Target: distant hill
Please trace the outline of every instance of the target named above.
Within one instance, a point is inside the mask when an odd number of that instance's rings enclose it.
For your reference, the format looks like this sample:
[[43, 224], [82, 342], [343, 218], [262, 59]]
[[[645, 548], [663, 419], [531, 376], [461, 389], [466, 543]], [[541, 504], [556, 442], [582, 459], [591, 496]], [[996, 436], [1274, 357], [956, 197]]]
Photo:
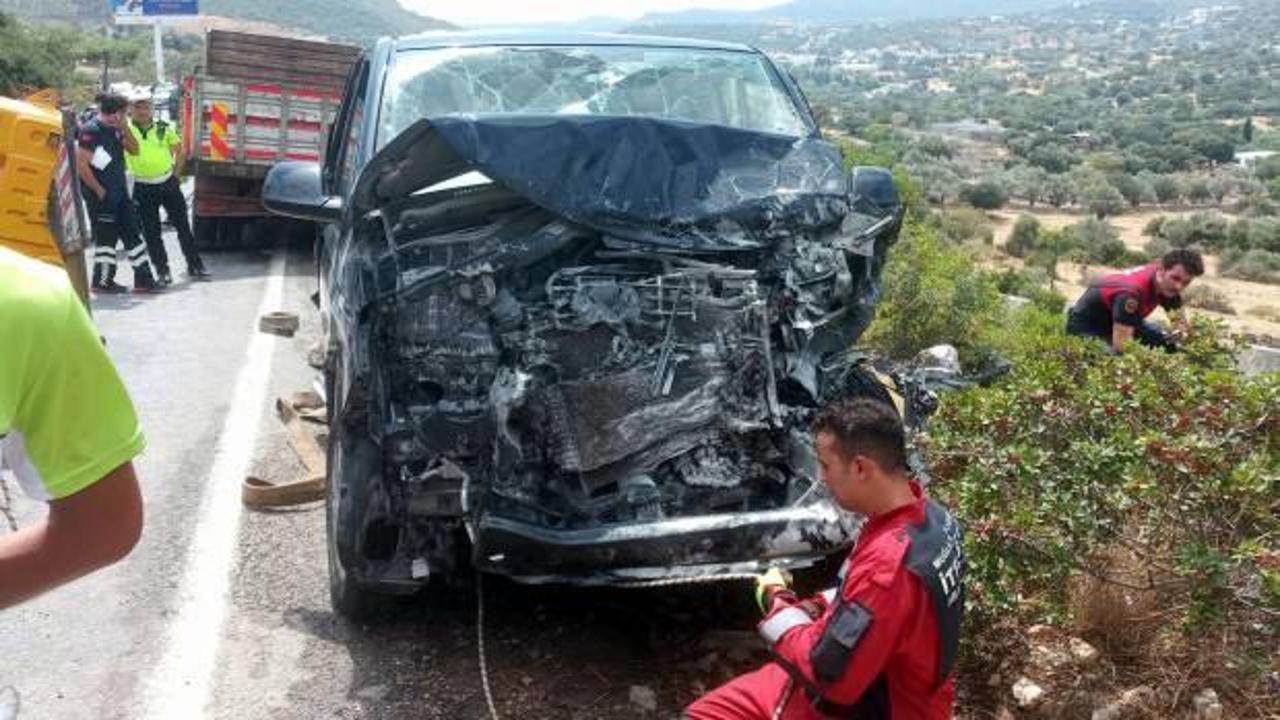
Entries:
[[[397, 0], [294, 0], [200, 0], [201, 13], [241, 20], [263, 22], [312, 34], [365, 43], [384, 35], [403, 35], [435, 29], [447, 29], [455, 27], [446, 22], [417, 14], [403, 8]], [[0, 11], [8, 11], [22, 17], [101, 22], [105, 19], [107, 3], [103, 0], [0, 0]]]
[[646, 14], [638, 23], [642, 25], [678, 25], [713, 23], [760, 23], [787, 22], [805, 24], [844, 24], [877, 21], [892, 21], [1015, 14], [1041, 11], [1073, 5], [1070, 0], [928, 0], [913, 2], [886, 3], [881, 0], [794, 0], [786, 4], [755, 11], [729, 11], [695, 10]]
[[241, 19], [264, 21], [286, 27], [295, 27], [337, 38], [365, 42], [384, 35], [403, 35], [432, 30], [454, 28], [449, 23], [412, 12], [403, 8], [397, 0], [308, 0], [301, 2], [294, 0], [201, 0], [202, 12]]

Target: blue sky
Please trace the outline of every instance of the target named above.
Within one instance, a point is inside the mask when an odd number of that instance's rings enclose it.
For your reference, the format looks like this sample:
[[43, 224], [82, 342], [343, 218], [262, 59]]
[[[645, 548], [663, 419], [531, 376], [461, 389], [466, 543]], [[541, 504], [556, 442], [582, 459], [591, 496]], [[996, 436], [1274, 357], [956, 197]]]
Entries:
[[787, 0], [526, 0], [520, 3], [508, 0], [399, 0], [403, 6], [426, 15], [463, 25], [525, 24], [543, 22], [558, 22], [604, 16], [634, 19], [648, 12], [680, 10], [699, 8], [730, 9], [755, 9], [782, 4]]

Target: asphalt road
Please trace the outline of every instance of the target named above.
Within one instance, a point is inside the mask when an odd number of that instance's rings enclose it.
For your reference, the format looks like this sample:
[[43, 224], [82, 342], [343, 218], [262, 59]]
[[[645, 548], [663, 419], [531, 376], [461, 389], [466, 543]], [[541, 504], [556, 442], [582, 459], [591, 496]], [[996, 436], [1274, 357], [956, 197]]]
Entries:
[[[239, 504], [239, 482], [245, 473], [277, 481], [297, 479], [303, 472], [271, 410], [274, 399], [310, 387], [317, 373], [306, 364], [306, 353], [317, 334], [309, 297], [315, 286], [309, 247], [221, 253], [206, 257], [214, 282], [190, 283], [173, 246], [176, 285], [163, 295], [96, 298], [94, 316], [137, 404], [150, 445], [138, 463], [148, 513], [143, 540], [127, 561], [0, 614], [0, 688], [11, 684], [22, 696], [21, 720], [97, 718], [488, 718], [477, 655], [476, 587], [444, 588], [404, 602], [374, 624], [356, 625], [331, 613], [327, 594], [322, 506], [282, 512], [253, 512]], [[672, 717], [699, 693], [762, 661], [752, 636], [748, 586], [735, 584], [644, 591], [522, 587], [490, 577], [484, 581], [486, 653], [495, 703], [502, 718], [597, 718]], [[257, 316], [266, 309], [300, 313], [303, 329], [288, 340], [257, 333]], [[18, 503], [22, 523], [40, 516], [40, 506]]]

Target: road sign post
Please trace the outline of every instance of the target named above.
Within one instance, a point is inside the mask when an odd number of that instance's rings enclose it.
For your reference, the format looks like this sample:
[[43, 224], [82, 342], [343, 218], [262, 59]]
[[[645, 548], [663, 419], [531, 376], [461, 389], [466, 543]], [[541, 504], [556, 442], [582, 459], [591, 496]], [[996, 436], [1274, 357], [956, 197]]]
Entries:
[[158, 85], [165, 82], [165, 74], [162, 39], [163, 23], [191, 20], [199, 16], [198, 0], [111, 0], [113, 21], [118, 25], [139, 24], [149, 24], [153, 26], [153, 44]]
[[157, 85], [165, 83], [165, 70], [162, 39], [162, 27], [160, 23], [155, 23], [153, 26], [153, 45], [155, 60], [157, 81]]

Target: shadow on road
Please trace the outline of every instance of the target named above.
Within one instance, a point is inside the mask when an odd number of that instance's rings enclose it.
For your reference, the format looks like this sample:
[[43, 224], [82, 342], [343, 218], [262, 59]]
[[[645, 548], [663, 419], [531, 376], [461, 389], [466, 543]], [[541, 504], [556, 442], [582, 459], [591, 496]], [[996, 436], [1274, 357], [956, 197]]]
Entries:
[[[749, 583], [740, 581], [659, 589], [612, 589], [522, 586], [497, 577], [484, 579], [486, 661], [497, 708], [504, 717], [593, 718], [670, 717], [699, 694], [767, 659], [753, 629], [756, 617]], [[343, 645], [350, 654], [355, 675], [348, 697], [374, 718], [454, 718], [464, 720], [488, 718], [480, 678], [476, 642], [476, 592], [473, 586], [439, 590], [401, 602], [398, 607], [366, 625], [352, 623], [327, 612], [303, 611], [286, 613], [284, 623], [326, 641]], [[633, 686], [641, 699], [651, 692], [657, 706], [651, 710], [631, 699]]]

